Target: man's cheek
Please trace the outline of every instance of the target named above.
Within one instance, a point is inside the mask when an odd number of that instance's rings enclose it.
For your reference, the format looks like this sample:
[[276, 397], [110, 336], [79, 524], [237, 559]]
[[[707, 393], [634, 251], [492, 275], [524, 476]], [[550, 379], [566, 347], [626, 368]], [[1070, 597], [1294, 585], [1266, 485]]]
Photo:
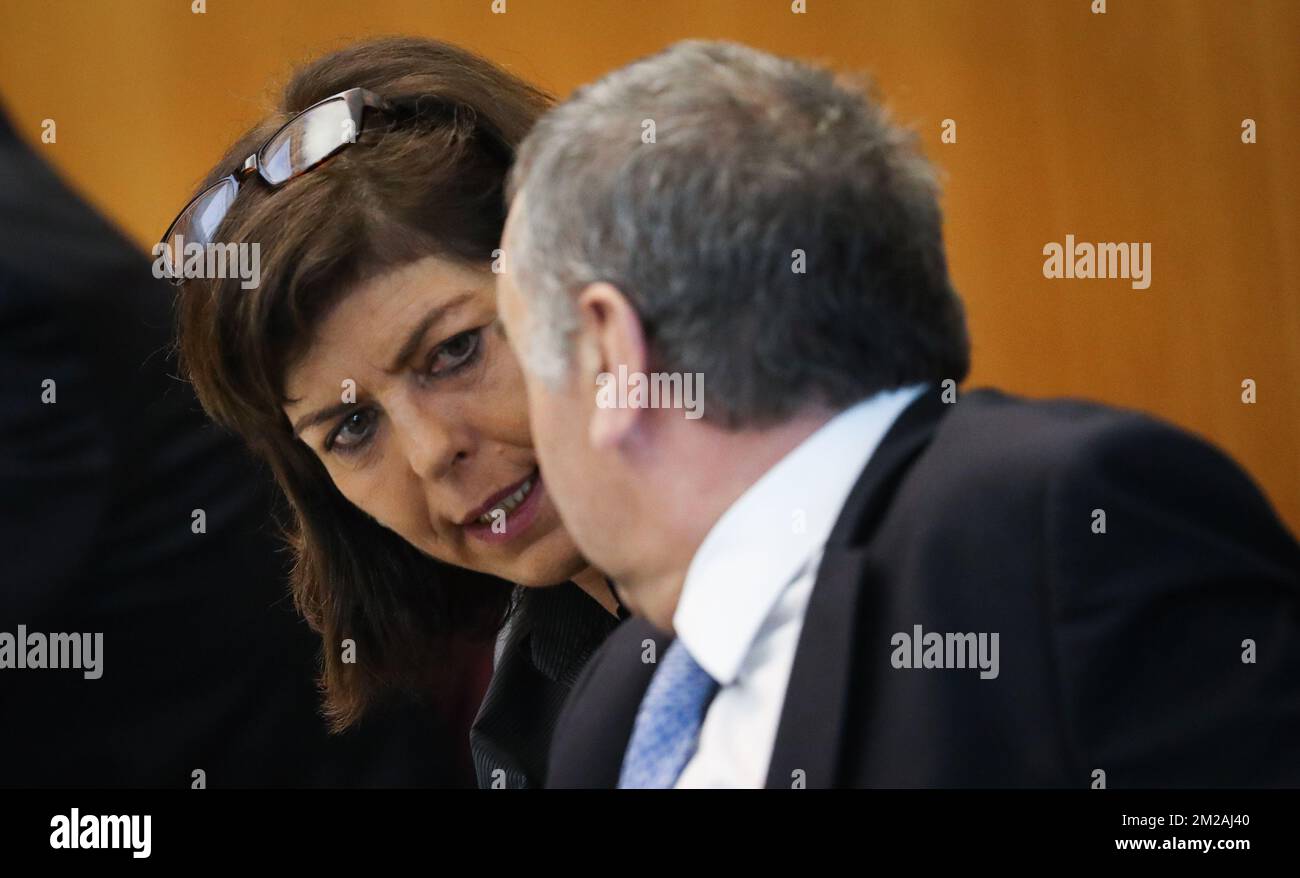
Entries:
[[539, 450], [549, 433], [548, 427], [546, 402], [540, 388], [530, 382], [528, 388], [528, 409], [533, 443]]
[[543, 465], [547, 467], [552, 466], [553, 454], [555, 443], [553, 432], [553, 426], [548, 409], [544, 403], [535, 396], [530, 396], [530, 420], [532, 441], [536, 454]]

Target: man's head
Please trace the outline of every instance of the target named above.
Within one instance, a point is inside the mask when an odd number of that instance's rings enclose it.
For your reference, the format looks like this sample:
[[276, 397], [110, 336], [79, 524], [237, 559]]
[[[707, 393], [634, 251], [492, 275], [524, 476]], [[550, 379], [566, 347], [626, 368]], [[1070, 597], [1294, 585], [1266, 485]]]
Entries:
[[[521, 147], [508, 187], [512, 205], [505, 236], [506, 272], [498, 278], [499, 304], [513, 345], [525, 365], [536, 446], [544, 475], [580, 549], [617, 578], [635, 574], [675, 515], [688, 514], [670, 504], [700, 502], [756, 454], [754, 443], [814, 414], [838, 411], [878, 391], [920, 381], [963, 380], [970, 360], [963, 311], [948, 278], [935, 180], [930, 166], [872, 98], [820, 69], [731, 43], [689, 41], [612, 72], [543, 117]], [[599, 375], [618, 372], [703, 376], [703, 418], [690, 420], [682, 409], [609, 407], [599, 400]]]

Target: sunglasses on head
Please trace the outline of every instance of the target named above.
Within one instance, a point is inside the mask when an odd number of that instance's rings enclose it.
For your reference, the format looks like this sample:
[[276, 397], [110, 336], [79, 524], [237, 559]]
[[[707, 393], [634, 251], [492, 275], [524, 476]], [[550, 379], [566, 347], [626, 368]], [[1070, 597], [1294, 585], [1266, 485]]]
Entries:
[[453, 117], [457, 109], [437, 98], [427, 97], [396, 101], [387, 100], [359, 86], [328, 97], [301, 111], [283, 125], [258, 149], [244, 160], [239, 170], [219, 180], [194, 197], [175, 218], [160, 242], [164, 276], [177, 286], [184, 282], [181, 270], [185, 246], [195, 243], [205, 246], [214, 241], [216, 234], [244, 180], [256, 173], [271, 187], [277, 187], [314, 168], [352, 143], [371, 124], [367, 109], [377, 111], [395, 122], [434, 111]]

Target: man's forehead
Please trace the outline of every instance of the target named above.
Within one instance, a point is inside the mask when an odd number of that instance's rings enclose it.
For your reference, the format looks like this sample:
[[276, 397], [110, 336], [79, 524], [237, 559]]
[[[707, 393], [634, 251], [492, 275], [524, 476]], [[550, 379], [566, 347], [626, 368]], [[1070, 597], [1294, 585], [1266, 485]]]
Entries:
[[504, 248], [507, 240], [511, 238], [516, 223], [520, 221], [524, 207], [525, 195], [521, 190], [512, 201], [509, 207], [503, 231], [502, 242]]
[[[513, 260], [512, 244], [513, 240], [511, 223], [508, 217], [501, 239], [501, 261], [500, 270], [496, 273], [495, 282], [499, 306], [513, 293], [517, 292], [518, 285]], [[512, 208], [511, 217], [515, 214]]]

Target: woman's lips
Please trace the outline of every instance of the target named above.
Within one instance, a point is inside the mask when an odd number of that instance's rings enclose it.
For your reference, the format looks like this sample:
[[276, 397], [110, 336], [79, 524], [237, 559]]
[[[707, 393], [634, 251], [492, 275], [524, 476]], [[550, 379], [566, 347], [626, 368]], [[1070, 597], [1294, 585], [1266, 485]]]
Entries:
[[487, 509], [479, 514], [488, 516], [489, 522], [483, 523], [477, 516], [462, 526], [467, 536], [488, 543], [503, 543], [522, 534], [536, 518], [544, 488], [539, 472], [535, 470], [531, 475], [505, 491], [487, 505]]

